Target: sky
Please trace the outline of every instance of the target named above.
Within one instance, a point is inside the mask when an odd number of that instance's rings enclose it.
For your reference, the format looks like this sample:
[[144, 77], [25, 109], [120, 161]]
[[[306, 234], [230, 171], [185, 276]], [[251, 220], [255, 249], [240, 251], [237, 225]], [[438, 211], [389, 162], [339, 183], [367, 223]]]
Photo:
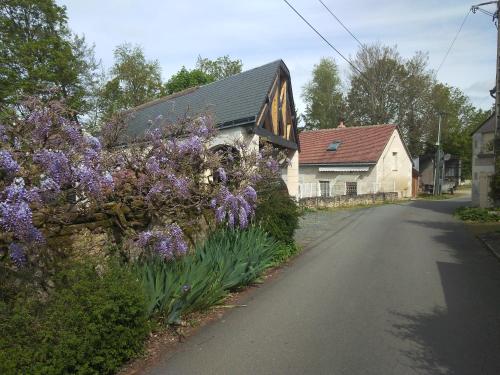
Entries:
[[[310, 80], [314, 66], [323, 57], [335, 58], [342, 76], [347, 83], [349, 66], [295, 14], [282, 0], [186, 0], [180, 1], [162, 0], [56, 0], [59, 5], [66, 5], [70, 29], [80, 35], [85, 34], [87, 42], [95, 45], [96, 58], [101, 59], [105, 70], [113, 65], [113, 50], [117, 45], [127, 42], [142, 46], [147, 59], [158, 60], [161, 66], [163, 79], [166, 80], [183, 66], [193, 69], [198, 55], [212, 59], [225, 55], [243, 60], [243, 71], [282, 58], [290, 70], [297, 111], [303, 112], [305, 107], [301, 98], [302, 88]], [[460, 0], [322, 0], [345, 23], [363, 44], [378, 43], [397, 47], [402, 57], [411, 57], [417, 50], [428, 53], [429, 68], [437, 69], [468, 10], [473, 3]], [[496, 29], [490, 17], [479, 13], [471, 13], [446, 61], [437, 75], [439, 81], [458, 87], [470, 97], [474, 105], [486, 109], [492, 106], [493, 100], [488, 94], [495, 80]], [[352, 58], [358, 49], [357, 43], [336, 21], [317, 0], [288, 0], [291, 4], [331, 42], [345, 57]]]

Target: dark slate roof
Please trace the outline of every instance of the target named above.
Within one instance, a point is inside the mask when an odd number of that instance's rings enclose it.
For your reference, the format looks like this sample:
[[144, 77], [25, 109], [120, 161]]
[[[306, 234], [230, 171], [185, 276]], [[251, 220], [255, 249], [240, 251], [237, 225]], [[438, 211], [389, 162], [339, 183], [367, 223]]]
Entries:
[[206, 85], [193, 88], [144, 104], [129, 111], [132, 115], [128, 122], [128, 135], [133, 136], [140, 136], [158, 116], [162, 116], [162, 121], [173, 122], [186, 116], [194, 116], [207, 112], [212, 115], [216, 124], [221, 127], [230, 126], [235, 126], [254, 122], [262, 107], [280, 66], [288, 72], [286, 66], [281, 59], [267, 64], [232, 76]]

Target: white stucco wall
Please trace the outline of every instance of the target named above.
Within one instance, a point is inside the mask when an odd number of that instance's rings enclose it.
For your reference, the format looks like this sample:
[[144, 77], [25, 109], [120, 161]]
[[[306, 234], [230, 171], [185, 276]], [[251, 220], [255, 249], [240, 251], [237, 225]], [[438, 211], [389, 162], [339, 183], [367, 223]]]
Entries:
[[329, 181], [331, 188], [331, 195], [341, 195], [345, 194], [345, 182], [357, 182], [357, 190], [358, 194], [366, 194], [378, 192], [397, 192], [399, 197], [411, 197], [412, 179], [412, 162], [396, 129], [391, 136], [381, 155], [376, 165], [370, 166], [368, 172], [319, 172], [320, 166], [309, 166], [303, 165], [299, 167], [299, 185], [302, 189], [302, 197], [305, 192], [315, 188], [317, 193], [319, 193], [319, 181]]
[[319, 195], [319, 181], [329, 181], [330, 185], [331, 195], [344, 195], [346, 187], [345, 182], [357, 182], [358, 186], [357, 189], [359, 194], [374, 193], [374, 183], [376, 179], [373, 166], [366, 172], [319, 172], [319, 166], [299, 166], [299, 183], [304, 189], [303, 193], [312, 189], [316, 189], [316, 193], [313, 193], [314, 196]]
[[399, 197], [411, 197], [412, 193], [412, 162], [406, 150], [402, 140], [397, 130], [395, 130], [387, 144], [376, 166], [377, 174], [377, 182], [380, 187], [380, 191], [387, 192], [397, 192]]
[[[259, 151], [259, 143], [260, 137], [255, 134], [247, 132], [246, 128], [242, 127], [234, 127], [232, 128], [222, 129], [213, 141], [211, 146], [224, 145], [234, 145], [241, 142], [249, 148], [249, 151]], [[298, 187], [299, 164], [298, 159], [298, 152], [294, 150], [288, 150], [287, 155], [290, 160], [290, 164], [287, 168], [283, 168], [281, 172], [281, 176], [287, 186], [289, 194], [294, 197], [297, 197]]]
[[288, 157], [290, 162], [287, 168], [286, 179], [284, 177], [284, 180], [287, 186], [289, 194], [294, 197], [298, 197], [299, 181], [299, 152], [296, 150], [288, 150]]
[[251, 150], [259, 150], [259, 137], [255, 134], [249, 134], [246, 130], [246, 128], [240, 127], [233, 127], [231, 128], [223, 129], [219, 130], [218, 136], [214, 138], [211, 146], [224, 145], [234, 145], [239, 142], [243, 142], [248, 148], [249, 146]]

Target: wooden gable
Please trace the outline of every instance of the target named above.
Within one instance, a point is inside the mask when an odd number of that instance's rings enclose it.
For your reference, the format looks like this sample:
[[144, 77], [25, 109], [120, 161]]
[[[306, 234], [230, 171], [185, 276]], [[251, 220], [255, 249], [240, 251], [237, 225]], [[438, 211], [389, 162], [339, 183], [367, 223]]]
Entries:
[[291, 149], [298, 149], [297, 122], [289, 73], [282, 68], [280, 68], [267, 95], [265, 102], [257, 118], [255, 133], [267, 139], [271, 142]]

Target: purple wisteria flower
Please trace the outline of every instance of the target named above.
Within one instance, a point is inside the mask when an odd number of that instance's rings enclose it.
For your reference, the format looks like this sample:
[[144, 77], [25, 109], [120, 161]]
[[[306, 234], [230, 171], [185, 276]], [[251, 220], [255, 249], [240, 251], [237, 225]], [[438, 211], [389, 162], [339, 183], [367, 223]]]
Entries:
[[233, 229], [237, 222], [241, 229], [248, 227], [249, 220], [254, 214], [257, 194], [251, 186], [247, 186], [240, 194], [233, 195], [226, 186], [222, 186], [217, 197], [211, 200], [210, 205], [215, 211], [215, 217], [217, 222], [220, 223], [226, 222], [229, 227]]
[[13, 233], [17, 239], [27, 243], [43, 243], [44, 239], [40, 231], [34, 225], [32, 219], [32, 211], [28, 203], [32, 197], [29, 190], [25, 188], [24, 179], [18, 178], [10, 185], [4, 189], [2, 200], [0, 202], [0, 226], [4, 231]]
[[154, 176], [158, 175], [161, 173], [161, 169], [160, 164], [158, 160], [155, 156], [151, 156], [146, 162], [146, 166], [145, 164], [146, 170], [147, 172], [152, 174]]
[[66, 119], [62, 118], [60, 118], [60, 122], [64, 123], [63, 124], [62, 128], [64, 132], [67, 136], [72, 144], [76, 144], [80, 143], [82, 139], [82, 135], [81, 130], [72, 123]]
[[171, 260], [182, 256], [187, 253], [188, 247], [184, 239], [183, 233], [180, 227], [175, 222], [162, 229], [158, 229], [150, 231], [146, 231], [139, 234], [136, 244], [143, 248], [148, 248], [161, 257], [167, 260]]
[[51, 178], [60, 185], [65, 184], [70, 182], [72, 177], [69, 159], [62, 151], [52, 151], [44, 149], [36, 153], [33, 158], [33, 161], [38, 164], [43, 168], [46, 175]]
[[243, 190], [243, 194], [250, 202], [255, 203], [257, 199], [257, 194], [255, 190], [252, 186], [246, 186]]
[[217, 170], [217, 174], [219, 178], [222, 183], [226, 183], [227, 181], [227, 175], [225, 169], [221, 167], [220, 166]]
[[26, 261], [27, 261], [25, 252], [22, 246], [18, 243], [11, 243], [9, 246], [9, 255], [14, 264], [19, 268], [23, 267], [26, 263]]
[[52, 200], [56, 198], [59, 193], [61, 192], [61, 188], [59, 184], [50, 177], [46, 176], [41, 180], [40, 185], [40, 193], [42, 194], [43, 200], [47, 202]]
[[0, 170], [1, 170], [5, 171], [7, 175], [12, 175], [19, 171], [19, 164], [13, 159], [12, 154], [8, 151], [4, 150], [0, 150]]
[[266, 161], [266, 167], [270, 169], [272, 173], [276, 173], [279, 172], [280, 168], [279, 163], [274, 159], [270, 159]]
[[188, 138], [178, 143], [178, 148], [180, 153], [183, 154], [192, 154], [196, 155], [200, 153], [201, 152], [203, 148], [203, 144], [202, 140], [199, 136], [195, 135], [193, 135]]
[[36, 110], [31, 113], [28, 117], [26, 122], [33, 127], [33, 133], [34, 141], [39, 142], [44, 142], [48, 137], [52, 127], [52, 120], [50, 115], [47, 110], [41, 109], [40, 110]]
[[9, 138], [7, 134], [6, 133], [6, 127], [4, 125], [0, 124], [0, 141], [4, 142], [8, 142]]
[[85, 142], [89, 148], [93, 149], [94, 151], [99, 152], [102, 150], [101, 142], [95, 137], [90, 135], [86, 135], [85, 138]]
[[184, 198], [185, 198], [189, 197], [190, 193], [189, 188], [189, 181], [187, 178], [183, 177], [179, 177], [173, 174], [169, 174], [168, 176], [167, 174], [167, 179], [173, 187], [175, 192], [180, 196]]

